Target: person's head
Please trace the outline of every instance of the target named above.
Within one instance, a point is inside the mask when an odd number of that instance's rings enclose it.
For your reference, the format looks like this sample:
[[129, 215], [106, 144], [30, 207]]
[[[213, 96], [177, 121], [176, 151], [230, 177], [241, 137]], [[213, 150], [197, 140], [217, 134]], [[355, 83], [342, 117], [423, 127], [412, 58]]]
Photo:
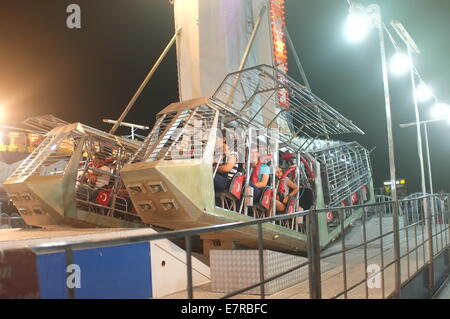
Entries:
[[258, 162], [260, 153], [259, 152], [258, 148], [255, 147], [250, 150], [250, 162], [254, 164], [256, 164]]
[[94, 154], [93, 163], [93, 164], [97, 166], [104, 165], [106, 157], [102, 153], [98, 152]]
[[277, 178], [281, 178], [283, 174], [283, 170], [281, 168], [277, 168], [275, 172], [275, 174]]

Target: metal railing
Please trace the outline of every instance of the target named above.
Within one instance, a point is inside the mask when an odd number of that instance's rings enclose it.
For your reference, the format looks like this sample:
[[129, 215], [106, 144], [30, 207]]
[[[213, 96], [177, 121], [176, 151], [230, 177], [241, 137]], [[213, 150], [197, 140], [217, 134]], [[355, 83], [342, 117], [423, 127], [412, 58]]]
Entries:
[[[433, 271], [433, 261], [444, 253], [448, 259], [450, 210], [450, 194], [444, 195], [429, 195], [395, 202], [389, 201], [371, 204], [313, 210], [243, 222], [236, 222], [220, 225], [146, 235], [135, 235], [122, 238], [81, 242], [74, 241], [53, 243], [33, 247], [35, 251], [73, 250], [140, 242], [146, 242], [163, 239], [184, 238], [186, 255], [187, 285], [186, 298], [194, 298], [195, 289], [193, 284], [192, 253], [192, 240], [194, 236], [216, 233], [244, 227], [252, 227], [258, 240], [259, 262], [259, 282], [223, 295], [219, 298], [230, 298], [242, 294], [259, 287], [259, 298], [266, 298], [265, 287], [268, 283], [300, 269], [308, 269], [307, 281], [297, 284], [296, 293], [290, 298], [372, 298], [401, 297], [402, 292], [420, 273], [428, 271], [431, 279], [435, 278]], [[308, 254], [306, 260], [269, 278], [265, 278], [264, 265], [264, 246], [263, 229], [264, 225], [290, 219], [294, 221], [299, 217], [306, 217]], [[341, 235], [339, 239], [321, 252], [318, 223], [321, 214], [327, 214], [330, 210], [337, 212], [340, 221]], [[421, 216], [412, 223], [404, 223], [405, 207], [415, 202], [419, 207], [427, 201], [432, 208], [430, 216]], [[392, 209], [394, 204], [399, 206], [398, 228], [400, 236], [394, 236], [394, 217], [385, 210]], [[349, 212], [362, 209], [361, 218], [351, 223], [343, 217]], [[437, 289], [434, 279], [428, 282], [428, 296], [432, 295]], [[400, 288], [394, 284], [399, 273]], [[336, 265], [330, 270], [326, 270], [327, 263]], [[431, 261], [427, 250], [431, 247], [433, 252]], [[353, 227], [352, 231], [348, 233], [348, 227]], [[426, 227], [427, 223], [431, 223], [431, 227]], [[396, 237], [400, 242], [394, 243]]]

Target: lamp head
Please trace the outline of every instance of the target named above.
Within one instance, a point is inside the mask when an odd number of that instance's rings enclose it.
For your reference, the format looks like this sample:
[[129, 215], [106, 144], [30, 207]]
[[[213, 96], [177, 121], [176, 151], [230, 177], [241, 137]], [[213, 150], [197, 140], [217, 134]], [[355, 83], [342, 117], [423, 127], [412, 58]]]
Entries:
[[438, 119], [449, 117], [449, 121], [450, 119], [450, 106], [444, 103], [439, 102], [435, 104], [432, 109], [432, 117]]
[[430, 87], [424, 83], [422, 81], [417, 87], [415, 91], [416, 97], [418, 101], [423, 102], [424, 102], [430, 99], [433, 95], [433, 93]]
[[401, 52], [397, 52], [393, 57], [391, 60], [390, 67], [391, 65], [391, 71], [396, 75], [402, 75], [411, 69], [412, 63], [412, 62], [409, 57], [409, 56]]

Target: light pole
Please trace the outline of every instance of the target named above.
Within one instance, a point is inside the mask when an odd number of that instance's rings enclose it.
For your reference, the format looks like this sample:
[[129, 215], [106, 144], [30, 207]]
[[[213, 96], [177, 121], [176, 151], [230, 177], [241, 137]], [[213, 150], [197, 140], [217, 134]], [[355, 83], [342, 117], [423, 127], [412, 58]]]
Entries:
[[[432, 177], [431, 161], [429, 145], [428, 132], [428, 124], [430, 123], [446, 121], [450, 120], [450, 118], [438, 118], [440, 119], [436, 119], [424, 121], [419, 122], [419, 126], [422, 125], [424, 126], [425, 136], [425, 144], [427, 156], [428, 169], [430, 193], [434, 195]], [[401, 124], [400, 125], [401, 128], [405, 128], [417, 125], [416, 121], [411, 123]]]
[[[420, 124], [420, 115], [418, 105], [418, 99], [416, 83], [412, 57], [412, 52], [416, 53], [420, 53], [420, 52], [416, 44], [409, 34], [400, 22], [396, 21], [391, 21], [391, 25], [405, 44], [407, 48], [408, 56], [410, 63], [410, 74], [413, 96], [414, 107], [416, 122], [417, 136], [418, 152], [420, 164], [422, 194], [425, 196], [426, 194], [426, 184], [424, 164], [423, 153], [422, 140]], [[427, 203], [425, 202], [425, 206], [427, 207]]]
[[[430, 292], [433, 287], [433, 252], [432, 229], [432, 218], [431, 214], [428, 209], [427, 202], [425, 201], [426, 197], [424, 200], [424, 205], [426, 220], [425, 225], [426, 223], [428, 241], [429, 269], [429, 286]], [[448, 118], [441, 118], [432, 120], [404, 124], [400, 124], [400, 128], [404, 128], [416, 125], [424, 125], [425, 133], [425, 139], [427, 155], [428, 165], [428, 171], [430, 187], [430, 193], [433, 194], [433, 189], [432, 176], [430, 154], [429, 148], [428, 133], [427, 123], [438, 122], [448, 120]], [[434, 198], [431, 198], [431, 207], [434, 212]]]
[[[431, 163], [429, 146], [428, 133], [428, 126], [426, 122], [422, 125], [424, 125], [425, 136], [425, 140], [427, 156], [428, 169], [430, 192], [432, 194], [434, 194], [433, 186], [432, 177]], [[434, 199], [432, 199], [433, 204], [434, 203]]]
[[347, 21], [347, 27], [348, 35], [355, 35], [354, 40], [358, 40], [364, 36], [364, 32], [361, 32], [364, 27], [364, 16], [378, 29], [380, 50], [382, 67], [383, 82], [386, 114], [389, 160], [391, 187], [391, 195], [394, 203], [392, 208], [393, 222], [394, 247], [395, 263], [395, 281], [396, 293], [399, 298], [400, 291], [400, 282], [401, 278], [400, 267], [400, 255], [399, 232], [398, 209], [397, 205], [396, 172], [394, 146], [392, 125], [391, 104], [390, 94], [389, 90], [388, 73], [386, 54], [384, 36], [384, 30], [380, 5], [372, 4], [366, 7], [359, 4], [351, 3], [350, 8], [350, 12]]
[[[412, 50], [415, 53], [420, 53], [419, 49], [409, 34], [400, 22], [393, 20], [395, 21], [391, 21], [391, 25], [405, 44], [407, 48], [408, 54], [410, 61], [410, 71], [416, 120], [415, 124], [417, 128], [417, 138], [421, 172], [421, 180], [423, 196], [426, 196], [426, 181], [424, 169], [422, 142], [421, 128], [420, 125], [424, 124], [428, 166], [428, 171], [430, 182], [430, 195], [434, 194], [432, 182], [431, 167], [428, 139], [428, 131], [427, 124], [430, 121], [420, 121], [418, 106], [418, 101], [425, 101], [433, 97], [436, 101], [436, 98], [430, 88], [423, 82], [412, 61]], [[429, 268], [429, 289], [431, 293], [433, 286], [433, 251], [432, 228], [432, 218], [435, 211], [435, 201], [434, 197], [430, 197], [431, 201], [431, 212], [429, 207], [427, 197], [424, 197], [423, 202], [426, 229], [427, 230]], [[447, 106], [439, 102], [434, 108], [434, 112], [443, 113], [448, 111]], [[415, 77], [416, 73], [420, 79], [420, 83], [417, 87]], [[432, 120], [432, 122], [441, 121], [442, 119]], [[445, 116], [441, 114], [435, 117]]]
[[[420, 164], [421, 181], [422, 197], [426, 195], [426, 184], [424, 164], [423, 156], [422, 137], [420, 123], [420, 115], [418, 105], [418, 99], [425, 100], [431, 92], [427, 86], [422, 83], [417, 88], [414, 70], [415, 71], [412, 58], [413, 49], [415, 54], [420, 52], [416, 44], [401, 23], [397, 21], [391, 21], [392, 26], [407, 47], [408, 57], [410, 61], [410, 77], [411, 81], [416, 122], [417, 140], [419, 160]], [[432, 213], [434, 210], [434, 199], [431, 197], [431, 213], [429, 210], [428, 203], [428, 199], [424, 197], [423, 200], [424, 217], [428, 236], [428, 245], [430, 264], [430, 269], [432, 266], [433, 255], [432, 236]], [[429, 287], [431, 291], [431, 276], [429, 282]], [[432, 189], [430, 194], [433, 194]], [[431, 268], [429, 273], [432, 273]]]
[[396, 173], [394, 147], [392, 128], [391, 102], [389, 89], [387, 60], [386, 55], [383, 22], [382, 24], [381, 8], [376, 4], [372, 4], [366, 7], [365, 7], [358, 3], [351, 3], [349, 15], [347, 19], [347, 34], [350, 39], [354, 41], [359, 40], [366, 35], [366, 30], [369, 26], [369, 22], [378, 29], [380, 50], [382, 67], [383, 82], [385, 103], [387, 126], [388, 144], [391, 187], [391, 194], [393, 201], [397, 201], [396, 182]]

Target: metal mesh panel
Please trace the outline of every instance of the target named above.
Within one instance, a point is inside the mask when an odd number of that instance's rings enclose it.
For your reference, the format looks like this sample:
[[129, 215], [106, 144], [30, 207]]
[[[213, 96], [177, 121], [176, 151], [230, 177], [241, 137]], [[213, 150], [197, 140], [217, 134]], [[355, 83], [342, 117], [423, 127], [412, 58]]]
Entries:
[[156, 122], [150, 132], [147, 136], [139, 149], [135, 154], [131, 160], [132, 163], [143, 161], [145, 159], [150, 155], [150, 153], [155, 146], [162, 134], [170, 127], [174, 120], [177, 116], [177, 112], [172, 112], [168, 113], [162, 114], [157, 117]]
[[200, 106], [193, 111], [189, 119], [184, 126], [179, 127], [173, 137], [175, 141], [164, 155], [166, 160], [174, 159], [178, 158], [183, 159], [197, 159], [202, 158], [210, 133], [214, 120], [214, 118], [217, 112], [208, 106]]
[[161, 136], [156, 145], [151, 151], [145, 161], [152, 161], [160, 159], [163, 157], [177, 139], [179, 133], [182, 128], [186, 126], [195, 111], [193, 110], [185, 110], [178, 113], [173, 119], [170, 124]]
[[46, 175], [63, 174], [65, 168], [83, 136], [89, 136], [88, 144], [84, 145], [84, 152], [90, 155], [96, 152], [103, 152], [105, 156], [109, 156], [118, 154], [120, 149], [123, 149], [122, 153], [128, 153], [127, 160], [139, 148], [140, 142], [122, 139], [84, 125], [79, 124], [74, 130], [56, 134], [49, 133], [41, 143], [20, 165], [9, 178], [24, 178], [35, 175], [46, 176]]
[[132, 163], [145, 161], [149, 162], [163, 159], [168, 160], [194, 158], [202, 158], [217, 111], [207, 105], [203, 105], [192, 109], [188, 109], [177, 112], [173, 112], [162, 114], [157, 120], [152, 130], [147, 137], [140, 148], [131, 161]]
[[55, 128], [55, 127], [68, 125], [69, 123], [52, 115], [46, 115], [42, 116], [30, 117], [23, 121], [22, 123], [37, 130], [38, 132], [42, 132], [46, 133], [50, 131]]
[[325, 149], [317, 152], [313, 152], [314, 157], [321, 163], [322, 169], [322, 173], [326, 179], [321, 182], [325, 185], [324, 194], [328, 205], [333, 206], [338, 204], [345, 199], [351, 194], [357, 191], [370, 182], [371, 174], [370, 159], [369, 152], [363, 147], [356, 142], [343, 144]]
[[[215, 93], [212, 99], [232, 119], [245, 125], [260, 128], [268, 127], [277, 129], [282, 133], [281, 140], [287, 143], [296, 144], [300, 149], [303, 145], [298, 143], [297, 137], [302, 136], [308, 139], [313, 139], [348, 133], [364, 134], [360, 129], [330, 106], [313, 94], [305, 87], [301, 85], [287, 75], [267, 65], [261, 65], [228, 75]], [[281, 90], [288, 92], [288, 106], [279, 106], [278, 94]]]

